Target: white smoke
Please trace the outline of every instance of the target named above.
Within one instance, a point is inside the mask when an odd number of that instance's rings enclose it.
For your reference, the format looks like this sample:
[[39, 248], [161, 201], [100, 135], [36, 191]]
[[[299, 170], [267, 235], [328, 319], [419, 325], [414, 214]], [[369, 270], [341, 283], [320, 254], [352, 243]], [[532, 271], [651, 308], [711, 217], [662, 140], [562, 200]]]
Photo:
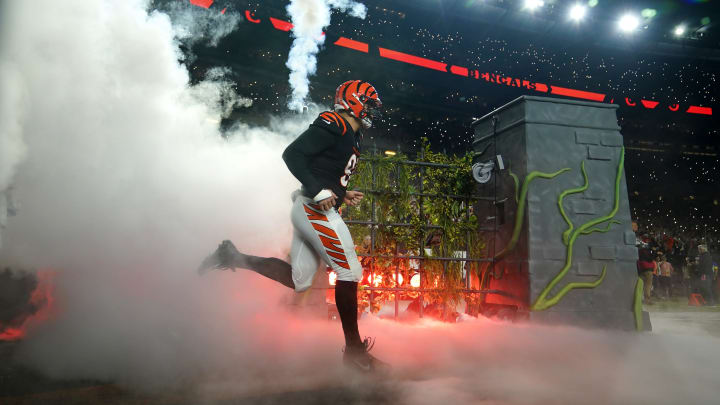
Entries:
[[176, 33], [167, 14], [147, 12], [145, 0], [4, 2], [1, 57], [2, 75], [2, 185], [14, 178], [14, 194], [24, 210], [7, 223], [0, 263], [23, 267], [57, 269], [56, 301], [59, 313], [54, 320], [40, 325], [23, 346], [25, 362], [54, 377], [100, 378], [140, 385], [173, 384], [209, 369], [219, 372], [249, 352], [243, 348], [258, 336], [239, 338], [238, 327], [264, 305], [271, 313], [286, 290], [245, 274], [202, 279], [194, 272], [200, 261], [224, 239], [232, 239], [241, 249], [254, 254], [286, 257], [292, 230], [289, 222], [290, 194], [298, 185], [281, 160], [282, 149], [315, 118], [309, 115], [275, 119], [268, 129], [239, 124], [223, 138], [216, 123], [229, 107], [242, 102], [219, 72], [212, 72], [210, 80], [192, 88], [178, 49]]
[[351, 16], [364, 19], [366, 15], [366, 8], [363, 4], [350, 0], [291, 0], [287, 7], [287, 11], [293, 25], [292, 31], [294, 38], [289, 54], [286, 66], [290, 69], [289, 82], [292, 92], [288, 105], [291, 110], [302, 111], [309, 93], [309, 76], [314, 75], [317, 67], [316, 56], [325, 39], [322, 30], [330, 24], [331, 9], [336, 9], [342, 12], [348, 12]]
[[[18, 166], [24, 159], [27, 153], [26, 146], [23, 141], [20, 123], [25, 118], [27, 106], [25, 91], [22, 81], [17, 79], [20, 75], [15, 64], [6, 59], [0, 66], [0, 112], [0, 193], [9, 188]], [[9, 39], [6, 35], [2, 35], [0, 46]]]
[[[234, 83], [225, 77], [230, 74], [230, 68], [225, 68], [216, 67], [208, 70], [203, 81], [192, 87], [191, 91], [194, 97], [201, 103], [207, 106], [213, 114], [219, 118], [227, 118], [234, 109], [240, 107], [251, 107], [253, 103], [252, 99], [237, 94]], [[213, 122], [218, 122], [220, 119], [212, 118], [208, 118]]]
[[[14, 74], [4, 82], [21, 91], [4, 103], [0, 115], [14, 119], [16, 132], [27, 148], [27, 159], [16, 169], [15, 188], [24, 210], [10, 221], [0, 262], [56, 269], [54, 319], [35, 326], [20, 346], [19, 359], [26, 365], [52, 378], [102, 380], [121, 384], [128, 389], [159, 389], [160, 402], [207, 403], [343, 403], [402, 404], [474, 403], [698, 404], [715, 403], [720, 395], [717, 367], [720, 362], [719, 339], [709, 336], [642, 335], [505, 324], [480, 319], [453, 326], [434, 322], [403, 324], [370, 318], [360, 322], [361, 333], [379, 338], [373, 353], [395, 365], [392, 378], [363, 380], [341, 371], [342, 333], [338, 322], [314, 321], [290, 315], [277, 304], [288, 290], [249, 271], [216, 273], [200, 279], [193, 271], [199, 262], [222, 239], [231, 237], [242, 250], [259, 255], [285, 256], [290, 236], [288, 193], [298, 185], [279, 158], [284, 146], [313, 119], [277, 117], [267, 129], [238, 125], [224, 141], [212, 119], [218, 118], [221, 89], [209, 90], [199, 98], [181, 64], [170, 18], [160, 13], [147, 14], [143, 0], [5, 2], [0, 64], [14, 63]], [[116, 402], [102, 396], [95, 403]]]
[[15, 209], [11, 192], [11, 187], [19, 165], [23, 162], [27, 154], [27, 148], [22, 136], [21, 122], [26, 118], [27, 104], [26, 90], [17, 65], [10, 54], [3, 54], [14, 39], [3, 20], [3, 5], [0, 4], [0, 118], [0, 249], [2, 249], [4, 228], [7, 226], [8, 216], [12, 214]]
[[207, 9], [193, 5], [188, 1], [170, 1], [163, 10], [170, 16], [175, 30], [175, 37], [185, 44], [189, 46], [202, 42], [202, 43], [213, 47], [217, 46], [220, 40], [232, 32], [238, 25], [243, 20], [241, 16], [233, 12], [222, 13], [213, 8]]

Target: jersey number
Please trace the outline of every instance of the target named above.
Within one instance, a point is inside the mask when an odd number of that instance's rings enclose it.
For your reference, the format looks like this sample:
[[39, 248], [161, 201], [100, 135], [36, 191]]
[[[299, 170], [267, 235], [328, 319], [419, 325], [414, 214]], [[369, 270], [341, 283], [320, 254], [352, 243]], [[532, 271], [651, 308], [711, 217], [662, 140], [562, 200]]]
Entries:
[[357, 154], [352, 154], [344, 170], [344, 175], [340, 179], [340, 183], [343, 187], [347, 187], [350, 177], [354, 171], [356, 167], [358, 159]]

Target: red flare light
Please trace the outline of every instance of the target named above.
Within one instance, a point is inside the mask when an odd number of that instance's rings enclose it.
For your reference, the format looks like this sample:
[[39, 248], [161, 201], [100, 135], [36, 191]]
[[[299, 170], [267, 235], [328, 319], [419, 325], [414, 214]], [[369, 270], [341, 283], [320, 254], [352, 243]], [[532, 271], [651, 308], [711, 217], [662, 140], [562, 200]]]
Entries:
[[25, 318], [19, 326], [15, 327], [7, 328], [0, 333], [0, 341], [9, 341], [21, 339], [26, 336], [28, 325], [33, 322], [40, 322], [46, 320], [50, 317], [54, 302], [53, 293], [53, 285], [54, 271], [38, 271], [37, 275], [38, 285], [32, 293], [30, 299], [30, 304], [38, 310], [35, 313]]
[[418, 273], [414, 275], [413, 275], [410, 280], [410, 285], [414, 288], [419, 288], [420, 286], [420, 274]]
[[190, 0], [190, 3], [193, 5], [204, 8], [208, 8], [213, 4], [214, 0]]

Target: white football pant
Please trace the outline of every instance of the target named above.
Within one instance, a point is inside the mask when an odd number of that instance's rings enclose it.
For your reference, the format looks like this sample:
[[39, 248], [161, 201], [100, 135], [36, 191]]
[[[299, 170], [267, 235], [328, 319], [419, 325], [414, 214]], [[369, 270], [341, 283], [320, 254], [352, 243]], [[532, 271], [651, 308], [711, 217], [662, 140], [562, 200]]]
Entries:
[[292, 276], [296, 291], [301, 292], [310, 288], [314, 275], [322, 261], [336, 272], [337, 280], [359, 282], [362, 277], [362, 267], [358, 259], [352, 237], [347, 226], [335, 208], [324, 212], [313, 200], [298, 193], [294, 193], [294, 201], [291, 213], [291, 220], [294, 227], [294, 231], [290, 254], [292, 270]]

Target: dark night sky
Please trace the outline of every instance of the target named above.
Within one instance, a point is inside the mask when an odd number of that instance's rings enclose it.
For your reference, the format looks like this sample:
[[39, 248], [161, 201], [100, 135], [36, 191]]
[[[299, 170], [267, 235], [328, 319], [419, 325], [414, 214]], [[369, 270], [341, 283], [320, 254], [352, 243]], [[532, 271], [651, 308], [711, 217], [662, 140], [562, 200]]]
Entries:
[[[369, 12], [365, 21], [334, 12], [324, 47], [318, 55], [318, 74], [311, 79], [311, 100], [327, 104], [338, 83], [359, 77], [376, 85], [386, 108], [385, 120], [367, 134], [381, 147], [400, 147], [411, 151], [425, 135], [434, 149], [462, 153], [470, 147], [472, 117], [479, 117], [521, 95], [543, 95], [532, 91], [489, 83], [381, 58], [376, 51], [379, 46], [486, 72], [609, 95], [619, 103], [618, 116], [628, 150], [627, 173], [632, 205], [638, 217], [647, 222], [659, 218], [666, 225], [709, 223], [719, 226], [720, 175], [717, 79], [720, 71], [720, 51], [717, 29], [713, 24], [700, 28], [700, 20], [706, 16], [717, 22], [720, 15], [709, 3], [601, 1], [591, 11], [591, 17], [577, 25], [567, 22], [564, 9], [571, 2], [557, 1], [532, 15], [516, 9], [517, 1], [420, 0], [414, 1], [364, 1]], [[284, 66], [292, 40], [290, 34], [273, 28], [267, 17], [289, 20], [284, 9], [287, 2], [274, 0], [260, 2], [216, 1], [208, 12], [217, 12], [227, 5], [227, 12], [243, 14], [249, 8], [262, 23], [244, 22], [215, 48], [196, 46], [192, 50], [196, 57], [189, 68], [197, 81], [209, 67], [229, 66], [239, 94], [254, 99], [253, 107], [237, 110], [226, 125], [235, 120], [263, 124], [271, 113], [287, 113], [285, 103], [290, 92], [287, 83], [288, 69]], [[615, 22], [622, 9], [640, 10], [647, 7], [657, 8], [657, 13], [640, 32], [625, 37], [617, 33]], [[667, 110], [672, 103], [713, 107], [716, 113], [711, 117]], [[331, 45], [340, 36], [370, 43], [370, 54]], [[677, 21], [686, 21], [694, 39], [677, 40], [669, 34]], [[656, 110], [625, 106], [624, 98], [658, 100], [661, 104]]]

